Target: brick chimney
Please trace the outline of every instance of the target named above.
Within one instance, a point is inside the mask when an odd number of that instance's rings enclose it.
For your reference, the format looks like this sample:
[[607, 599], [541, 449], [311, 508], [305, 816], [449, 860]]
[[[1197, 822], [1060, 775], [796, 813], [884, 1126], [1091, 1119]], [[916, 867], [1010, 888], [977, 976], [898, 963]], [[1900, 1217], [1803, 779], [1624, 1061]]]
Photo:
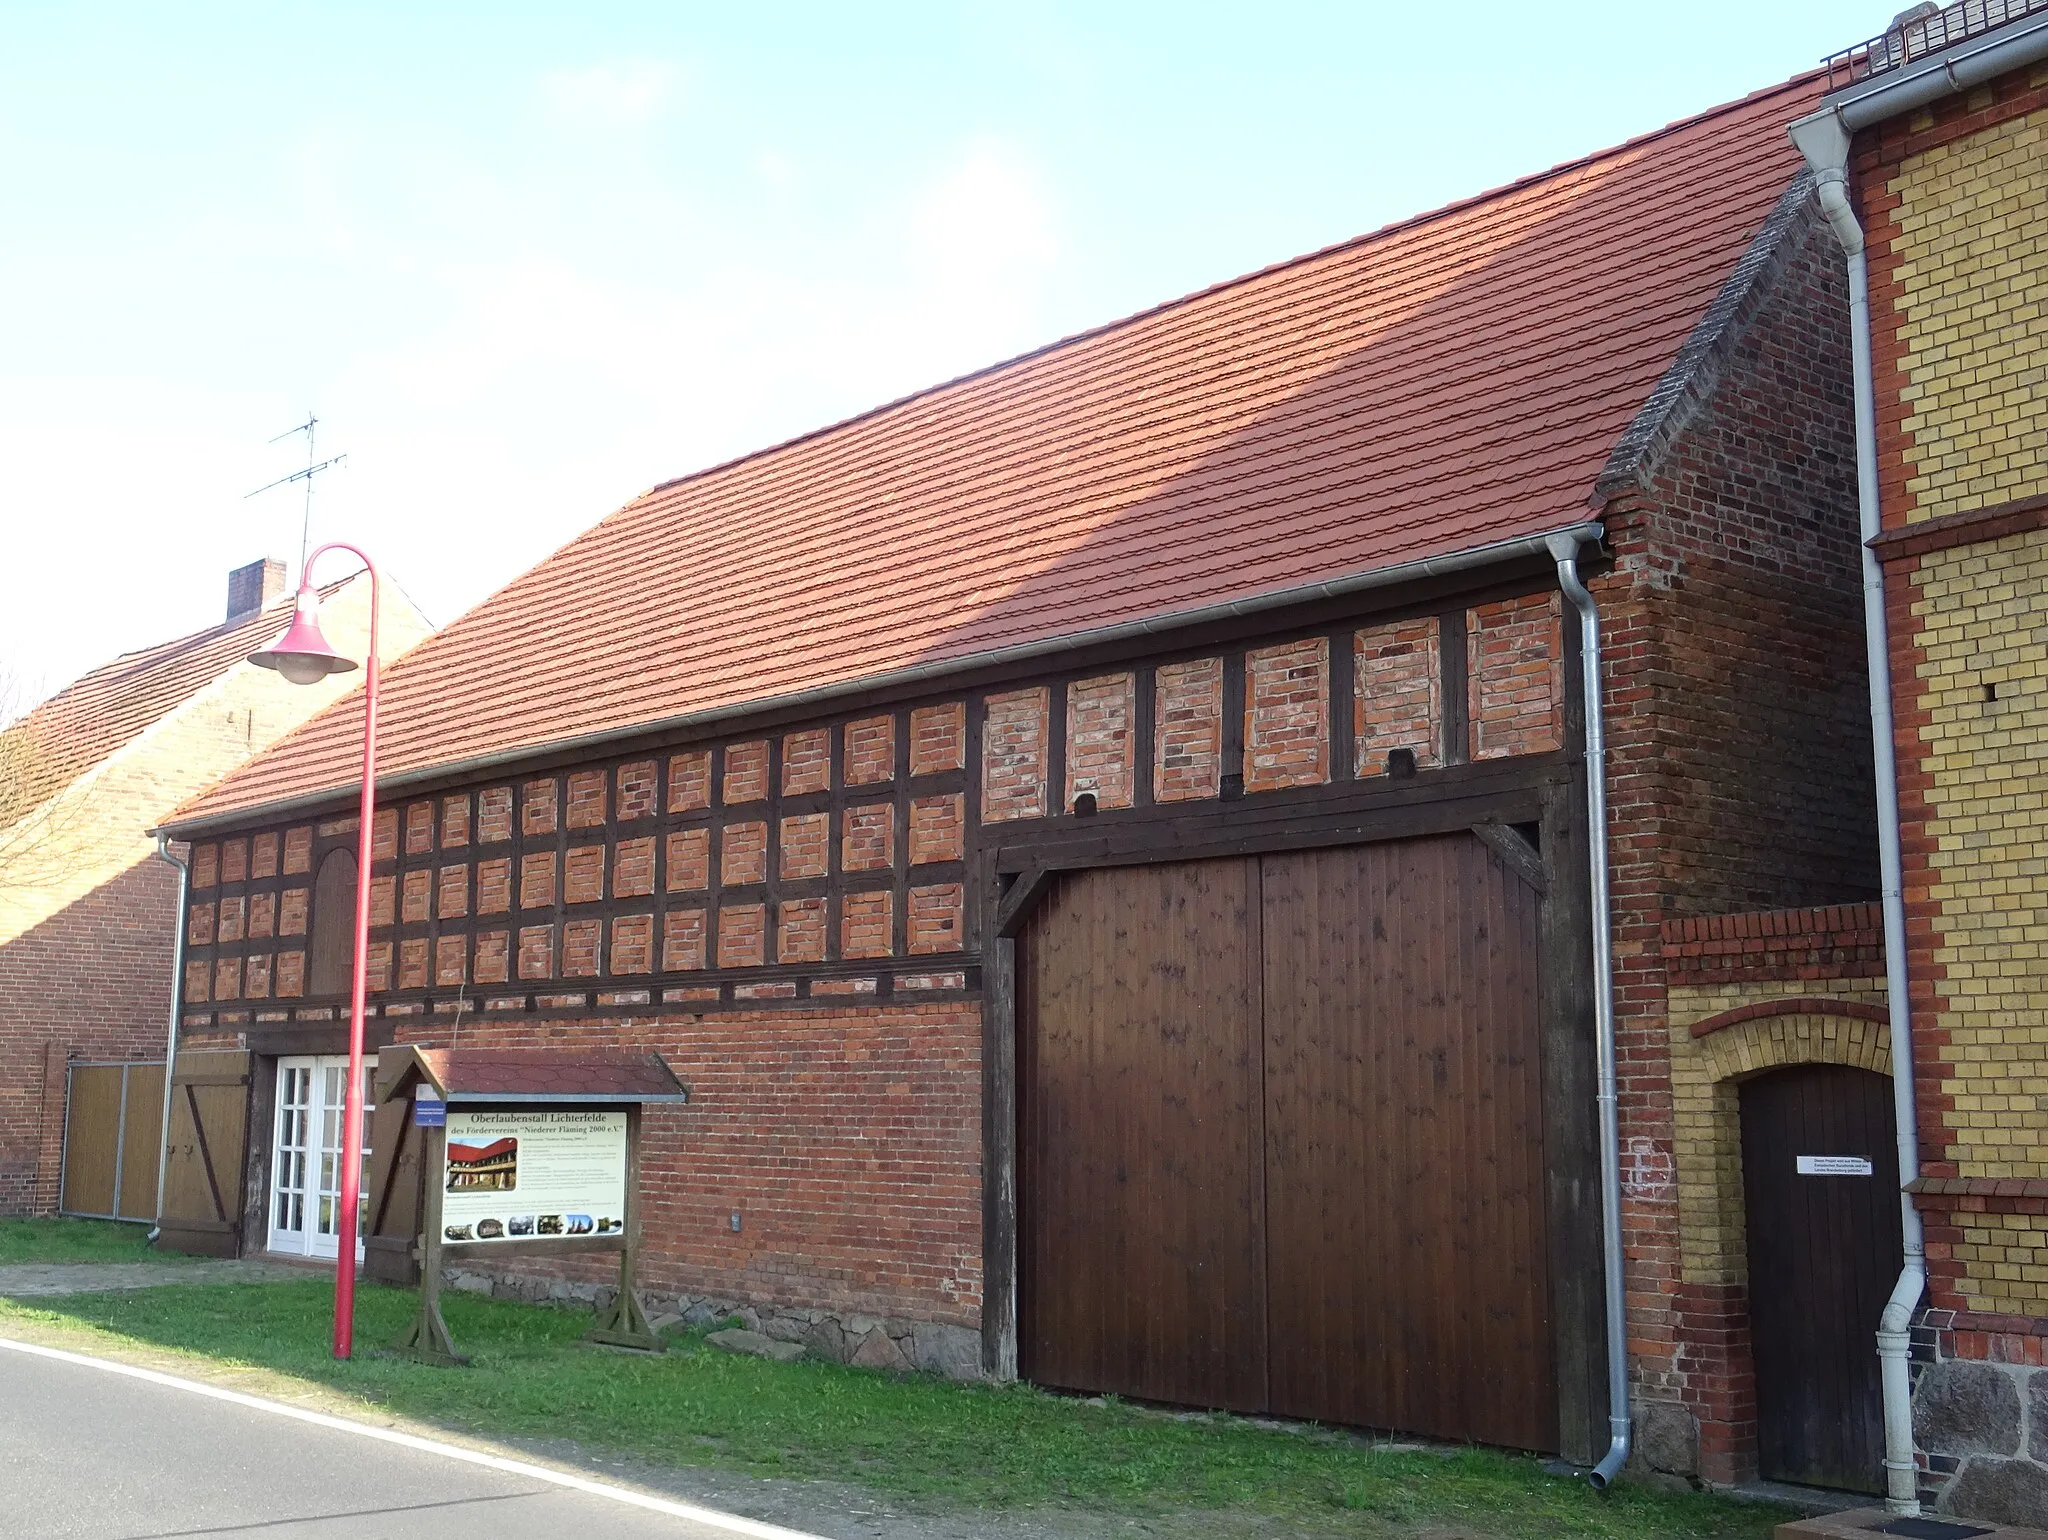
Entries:
[[265, 559], [231, 571], [229, 576], [226, 620], [232, 622], [259, 610], [285, 592], [286, 566], [281, 560]]

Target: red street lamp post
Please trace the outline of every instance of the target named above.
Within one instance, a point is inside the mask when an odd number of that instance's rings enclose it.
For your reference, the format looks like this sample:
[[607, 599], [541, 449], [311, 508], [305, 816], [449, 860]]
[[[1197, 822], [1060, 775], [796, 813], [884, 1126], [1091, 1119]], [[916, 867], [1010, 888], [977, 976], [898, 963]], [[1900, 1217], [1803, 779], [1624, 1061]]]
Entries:
[[340, 1205], [333, 1350], [335, 1359], [351, 1358], [362, 1147], [362, 1083], [379, 676], [378, 633], [380, 578], [374, 563], [354, 545], [332, 541], [314, 550], [304, 563], [294, 617], [288, 628], [268, 649], [251, 655], [250, 662], [276, 670], [292, 683], [305, 685], [358, 666], [329, 645], [318, 625], [319, 594], [310, 581], [314, 564], [329, 550], [344, 550], [360, 558], [371, 579], [369, 639], [366, 663], [364, 730], [348, 1070], [345, 1097], [339, 1201]]

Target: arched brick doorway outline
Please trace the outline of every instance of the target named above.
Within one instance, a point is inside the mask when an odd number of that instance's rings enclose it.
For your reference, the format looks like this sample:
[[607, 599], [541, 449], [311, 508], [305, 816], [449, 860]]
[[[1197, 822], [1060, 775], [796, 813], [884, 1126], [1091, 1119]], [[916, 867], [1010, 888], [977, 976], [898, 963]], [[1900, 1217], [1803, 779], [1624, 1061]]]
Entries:
[[1674, 1029], [1673, 1036], [1686, 1042], [1673, 1061], [1675, 1169], [1684, 1275], [1680, 1289], [1681, 1335], [1691, 1346], [1685, 1382], [1674, 1388], [1698, 1421], [1700, 1473], [1713, 1481], [1754, 1477], [1757, 1462], [1754, 1362], [1748, 1326], [1748, 1259], [1739, 1102], [1740, 1083], [1775, 1069], [1808, 1064], [1842, 1064], [1890, 1077], [1892, 1064], [1888, 1019], [1884, 1007], [1867, 1001], [1797, 997], [1745, 1003]]

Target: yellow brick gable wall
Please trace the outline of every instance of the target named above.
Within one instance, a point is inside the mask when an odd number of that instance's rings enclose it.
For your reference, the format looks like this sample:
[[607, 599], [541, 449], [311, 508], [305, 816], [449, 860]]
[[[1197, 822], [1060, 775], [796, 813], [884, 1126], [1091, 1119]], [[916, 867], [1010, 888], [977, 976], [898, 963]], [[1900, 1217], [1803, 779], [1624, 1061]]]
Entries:
[[2048, 531], [2033, 531], [1921, 557], [1911, 579], [1921, 717], [1919, 732], [1932, 882], [1924, 898], [1937, 912], [1933, 953], [1947, 1072], [1933, 1091], [1949, 1100], [1950, 1147], [1930, 1157], [1955, 1162], [1958, 1177], [2048, 1178], [2048, 763]]
[[1694, 1038], [1691, 1025], [1733, 1009], [1783, 999], [1817, 996], [1868, 1005], [1884, 1004], [1882, 978], [1826, 980], [1760, 980], [1708, 985], [1675, 985], [1670, 989], [1671, 1071], [1674, 1108], [1674, 1174], [1679, 1212], [1681, 1268], [1686, 1284], [1729, 1286], [1746, 1282], [1746, 1243], [1738, 1091], [1740, 1080], [1770, 1068], [1803, 1063], [1847, 1064], [1889, 1075], [1891, 1064], [1888, 1030], [1880, 1024], [1856, 1018], [1804, 1011], [1756, 1018]]
[[1906, 518], [1915, 522], [2006, 502], [2048, 490], [2048, 438], [2040, 415], [2048, 384], [2048, 201], [2048, 114], [2035, 112], [1906, 157], [1888, 186], [1898, 200], [1893, 248], [1905, 432], [1910, 442]]

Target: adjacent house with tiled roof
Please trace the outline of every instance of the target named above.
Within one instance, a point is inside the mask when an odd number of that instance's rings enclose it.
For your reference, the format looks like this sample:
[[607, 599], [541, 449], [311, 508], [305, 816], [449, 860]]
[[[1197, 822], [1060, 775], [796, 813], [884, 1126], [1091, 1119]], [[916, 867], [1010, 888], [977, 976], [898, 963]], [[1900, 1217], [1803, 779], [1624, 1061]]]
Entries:
[[[73, 1191], [64, 1192], [63, 1146], [70, 1065], [164, 1062], [180, 898], [175, 865], [156, 860], [152, 825], [335, 699], [346, 684], [300, 691], [246, 658], [273, 638], [289, 616], [281, 562], [259, 562], [230, 574], [226, 619], [200, 632], [120, 657], [90, 672], [0, 732], [0, 1215], [67, 1210], [153, 1219], [162, 1076], [94, 1076], [77, 1109], [90, 1141], [105, 1133], [107, 1148], [76, 1151]], [[326, 591], [342, 631], [357, 639], [366, 621], [363, 585], [351, 579]], [[424, 622], [401, 600], [386, 619], [392, 656], [426, 632]]]
[[[1756, 1463], [1742, 1292], [1682, 1266], [1667, 924], [1734, 936], [1854, 926], [1877, 888], [1842, 263], [1783, 127], [1819, 97], [1808, 76], [1447, 209], [1205, 291], [643, 494], [420, 647], [388, 674], [368, 979], [374, 1044], [659, 1052], [693, 1095], [645, 1114], [642, 1280], [695, 1318], [743, 1306], [824, 1354], [1604, 1458], [1619, 1416], [1649, 1465], [1730, 1478]], [[342, 1048], [358, 723], [346, 708], [320, 714], [167, 821], [195, 849], [181, 1020], [187, 1048], [254, 1071], [221, 1127], [257, 1131], [195, 1220], [246, 1251], [265, 1247], [300, 1153], [274, 1143], [299, 1065]], [[1736, 1078], [1770, 1066], [1772, 1032], [1731, 1027]], [[310, 942], [248, 931], [256, 908], [310, 912]], [[1605, 829], [1589, 803], [1589, 726], [1607, 741]], [[1587, 602], [1606, 640], [1604, 688], [1586, 698]], [[1807, 978], [1803, 994], [1854, 1003], [1853, 968]], [[1831, 1387], [1854, 1422], [1874, 1386]], [[1877, 1470], [1852, 1450], [1840, 1480], [1872, 1485]], [[254, 851], [305, 852], [257, 875]]]

